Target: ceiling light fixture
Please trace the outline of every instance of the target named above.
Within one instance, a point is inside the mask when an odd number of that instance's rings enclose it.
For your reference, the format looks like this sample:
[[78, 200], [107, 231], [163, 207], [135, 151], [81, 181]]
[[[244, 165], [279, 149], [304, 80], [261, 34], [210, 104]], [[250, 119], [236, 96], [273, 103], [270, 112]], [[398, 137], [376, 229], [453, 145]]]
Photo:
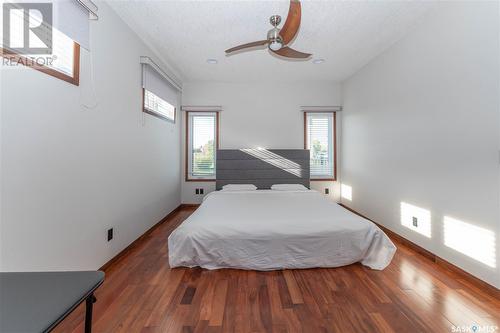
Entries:
[[326, 61], [323, 59], [314, 59], [313, 62], [315, 64], [320, 64]]
[[300, 0], [290, 0], [290, 5], [288, 14], [284, 24], [281, 28], [278, 28], [281, 22], [281, 16], [277, 15], [271, 16], [269, 20], [273, 28], [268, 31], [266, 39], [244, 44], [225, 50], [226, 55], [229, 55], [241, 50], [259, 47], [267, 45], [270, 51], [275, 54], [282, 57], [287, 58], [309, 60], [312, 54], [296, 51], [288, 46], [294, 39], [298, 32], [301, 21], [301, 5]]
[[209, 64], [216, 64], [218, 63], [217, 59], [210, 59], [212, 58], [208, 59], [205, 61]]

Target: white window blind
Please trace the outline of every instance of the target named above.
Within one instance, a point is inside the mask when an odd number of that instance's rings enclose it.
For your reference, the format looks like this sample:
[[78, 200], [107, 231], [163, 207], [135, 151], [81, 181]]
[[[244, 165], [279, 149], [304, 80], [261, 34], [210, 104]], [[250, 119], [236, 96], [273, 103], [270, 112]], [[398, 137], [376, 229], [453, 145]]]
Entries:
[[217, 112], [188, 112], [188, 129], [189, 133], [188, 152], [189, 163], [188, 168], [188, 179], [215, 179], [215, 172], [217, 141]]
[[307, 139], [306, 146], [310, 151], [310, 173], [312, 179], [330, 179], [334, 178], [334, 142], [333, 113], [306, 113], [306, 141]]
[[71, 77], [73, 77], [74, 73], [74, 41], [70, 38], [59, 31], [53, 28], [53, 59], [52, 64], [50, 67]]
[[53, 0], [53, 27], [59, 31], [60, 31], [76, 42], [82, 47], [90, 51], [89, 30], [89, 19], [97, 19], [97, 14], [98, 8], [91, 0]]
[[[11, 23], [10, 30], [15, 29], [19, 30], [22, 38], [24, 19], [24, 11], [21, 5], [28, 3], [46, 3], [51, 4], [52, 15], [51, 26], [48, 18], [42, 23], [42, 17], [38, 11], [31, 9], [26, 17], [29, 18], [29, 27], [42, 27], [46, 32], [46, 37], [50, 40], [50, 31], [52, 28], [63, 34], [73, 41], [77, 42], [83, 48], [90, 50], [89, 33], [89, 19], [97, 19], [97, 7], [91, 0], [54, 0], [50, 1], [34, 0], [19, 0], [11, 2], [14, 4], [19, 4], [19, 10], [11, 10], [5, 14], [10, 16]], [[30, 35], [30, 47], [46, 47], [46, 45], [33, 34]], [[15, 42], [9, 44], [12, 46], [18, 48], [23, 46], [22, 39], [20, 45]], [[11, 39], [14, 34], [11, 31]], [[20, 37], [14, 36], [15, 39]]]
[[171, 121], [175, 123], [175, 116], [176, 108], [180, 100], [180, 93], [177, 87], [175, 87], [160, 73], [153, 66], [142, 63], [143, 71], [143, 87], [145, 91], [144, 96], [144, 107], [145, 111], [152, 114]]
[[162, 117], [175, 123], [175, 106], [172, 105], [159, 97], [153, 93], [145, 89], [144, 100], [144, 106], [147, 111], [155, 113], [161, 117]]

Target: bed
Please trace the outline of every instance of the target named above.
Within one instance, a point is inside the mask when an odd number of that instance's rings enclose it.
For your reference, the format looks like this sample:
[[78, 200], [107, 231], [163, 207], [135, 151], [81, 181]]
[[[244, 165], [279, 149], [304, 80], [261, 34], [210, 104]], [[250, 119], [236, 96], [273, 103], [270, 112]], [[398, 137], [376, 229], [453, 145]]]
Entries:
[[[338, 267], [358, 262], [370, 268], [380, 270], [385, 268], [391, 261], [396, 249], [393, 243], [375, 224], [345, 209], [318, 192], [309, 189], [276, 191], [269, 189], [275, 183], [288, 184], [294, 179], [289, 179], [291, 173], [283, 170], [283, 165], [277, 166], [276, 160], [272, 166], [286, 173], [267, 178], [270, 170], [263, 172], [268, 166], [255, 162], [255, 156], [242, 163], [242, 157], [247, 157], [248, 153], [225, 154], [218, 151], [221, 160], [230, 155], [238, 158], [231, 158], [229, 163], [221, 162], [217, 158], [217, 187], [221, 189], [224, 184], [240, 183], [250, 183], [258, 185], [259, 190], [216, 191], [207, 195], [198, 209], [175, 230], [168, 239], [170, 267], [200, 267], [209, 269], [232, 268], [254, 270], [296, 269], [318, 267]], [[304, 153], [271, 151], [270, 157], [275, 158], [275, 154], [287, 159], [290, 163], [285, 166], [294, 169], [306, 169], [304, 174], [296, 174], [296, 182], [309, 186], [308, 171], [309, 152]], [[243, 172], [225, 172], [235, 168]], [[239, 166], [225, 169], [230, 164]], [[298, 160], [289, 156], [301, 156]], [[226, 171], [219, 172], [219, 163], [221, 168]], [[230, 175], [219, 178], [219, 174]], [[269, 164], [269, 161], [258, 161]], [[307, 158], [307, 162], [301, 159]]]

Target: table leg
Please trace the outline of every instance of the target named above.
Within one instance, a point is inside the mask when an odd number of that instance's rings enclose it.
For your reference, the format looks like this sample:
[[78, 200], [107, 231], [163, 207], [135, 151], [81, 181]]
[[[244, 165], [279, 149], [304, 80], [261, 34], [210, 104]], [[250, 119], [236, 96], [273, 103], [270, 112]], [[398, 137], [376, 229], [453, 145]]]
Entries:
[[92, 329], [92, 319], [93, 303], [95, 303], [97, 299], [95, 298], [94, 294], [92, 294], [87, 297], [86, 301], [86, 305], [85, 324], [85, 333], [91, 333]]

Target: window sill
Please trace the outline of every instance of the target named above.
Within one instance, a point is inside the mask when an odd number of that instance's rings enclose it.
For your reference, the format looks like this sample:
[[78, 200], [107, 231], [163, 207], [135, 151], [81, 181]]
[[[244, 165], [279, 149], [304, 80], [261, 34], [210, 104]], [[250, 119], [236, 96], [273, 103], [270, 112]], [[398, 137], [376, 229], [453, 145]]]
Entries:
[[337, 179], [335, 178], [310, 178], [310, 181], [337, 181]]
[[216, 180], [215, 178], [211, 179], [213, 178], [207, 179], [209, 178], [202, 178], [198, 179], [192, 178], [186, 178], [185, 181], [188, 182], [215, 182]]
[[153, 116], [171, 123], [175, 124], [175, 119], [172, 119], [165, 116], [159, 113], [144, 107], [143, 108], [143, 112]]
[[73, 62], [73, 76], [68, 75], [54, 68], [43, 65], [31, 65], [32, 61], [29, 60], [29, 57], [12, 52], [9, 50], [0, 47], [0, 56], [11, 61], [25, 66], [41, 72], [53, 77], [67, 82], [76, 86], [79, 86], [80, 57], [80, 45], [75, 42], [73, 47], [74, 51]]

